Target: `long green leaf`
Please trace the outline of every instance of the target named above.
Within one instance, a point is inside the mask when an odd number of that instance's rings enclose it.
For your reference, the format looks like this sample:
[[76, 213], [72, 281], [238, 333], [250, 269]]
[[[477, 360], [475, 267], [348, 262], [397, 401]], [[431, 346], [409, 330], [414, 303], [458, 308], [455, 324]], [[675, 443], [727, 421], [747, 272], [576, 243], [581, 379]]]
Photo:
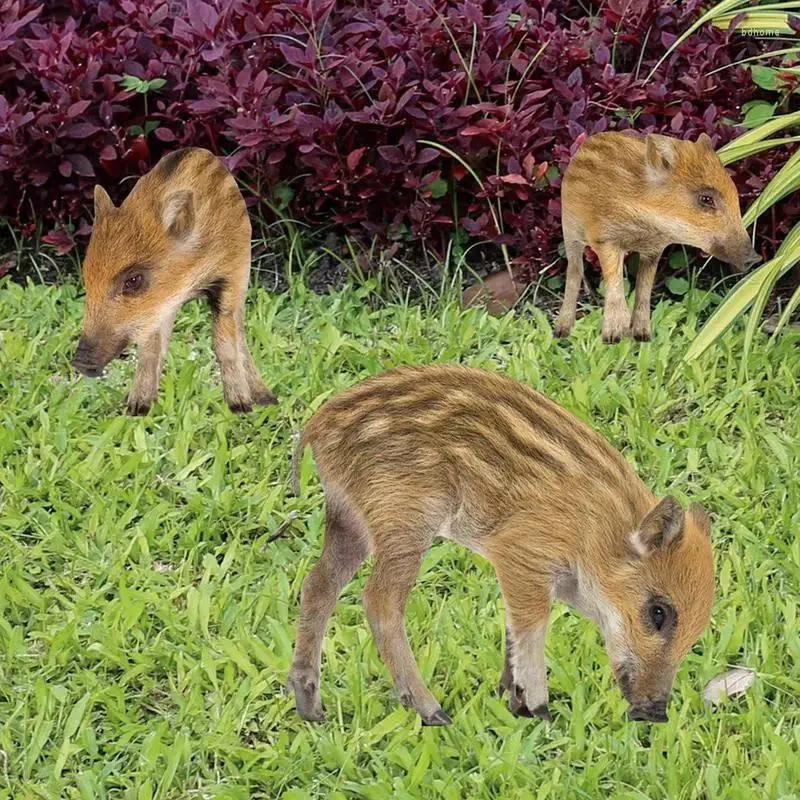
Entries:
[[739, 282], [730, 295], [714, 313], [689, 347], [684, 357], [687, 362], [695, 360], [714, 344], [737, 319], [751, 306], [765, 284], [771, 288], [780, 276], [800, 260], [800, 223], [798, 223], [787, 236], [777, 252], [774, 258]]
[[745, 329], [745, 334], [743, 346], [745, 356], [741, 361], [742, 375], [746, 375], [747, 369], [747, 355], [750, 351], [757, 330], [761, 321], [764, 309], [778, 279], [792, 264], [785, 259], [774, 259], [770, 266], [764, 270], [764, 274], [753, 301]]
[[800, 136], [794, 136], [775, 139], [770, 139], [745, 146], [742, 150], [732, 149], [726, 153], [726, 158], [722, 159], [724, 164], [728, 165], [740, 160], [773, 148], [798, 143], [800, 143]]
[[780, 200], [800, 187], [800, 150], [797, 150], [771, 180], [758, 197], [750, 206], [742, 218], [744, 225], [747, 226], [753, 222], [762, 214]]
[[709, 76], [716, 74], [722, 71], [754, 61], [762, 61], [766, 58], [773, 58], [785, 55], [793, 55], [800, 52], [800, 47], [790, 47], [746, 57], [719, 67], [705, 74]]
[[718, 150], [718, 154], [725, 164], [732, 162], [726, 161], [726, 157], [730, 150], [743, 148], [767, 138], [776, 132], [795, 125], [800, 125], [800, 111], [777, 116], [738, 137]]
[[[777, 11], [762, 11], [760, 7], [755, 10], [745, 12], [745, 18], [737, 25], [737, 30], [744, 31], [752, 30], [776, 32], [782, 34], [793, 34], [794, 30], [789, 23], [789, 13]], [[723, 29], [728, 29], [733, 20], [742, 12], [738, 11], [718, 16], [711, 22], [714, 26]], [[800, 4], [789, 4], [795, 9], [800, 8]]]

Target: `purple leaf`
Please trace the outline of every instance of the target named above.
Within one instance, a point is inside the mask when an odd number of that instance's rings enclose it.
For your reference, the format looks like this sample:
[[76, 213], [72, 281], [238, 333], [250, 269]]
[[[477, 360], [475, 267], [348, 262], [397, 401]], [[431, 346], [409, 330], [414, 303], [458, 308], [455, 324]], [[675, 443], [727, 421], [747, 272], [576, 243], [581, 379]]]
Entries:
[[200, 100], [192, 101], [187, 104], [192, 113], [203, 114], [215, 111], [221, 108], [220, 100], [215, 99], [204, 99]]
[[352, 171], [356, 169], [366, 149], [365, 146], [352, 151], [346, 158], [348, 169]]
[[73, 249], [74, 245], [74, 241], [67, 231], [62, 228], [53, 229], [41, 238], [46, 243], [55, 246], [56, 250], [59, 255], [65, 255]]
[[208, 32], [212, 32], [219, 18], [219, 15], [213, 7], [201, 0], [187, 0], [187, 17], [193, 25], [198, 22], [202, 24]]
[[378, 148], [378, 153], [383, 159], [392, 164], [402, 164], [406, 162], [406, 158], [401, 150], [395, 146], [382, 146]]
[[75, 123], [70, 125], [65, 126], [63, 130], [64, 135], [77, 139], [86, 138], [101, 130], [101, 128], [90, 123]]
[[436, 148], [425, 147], [417, 154], [416, 163], [420, 165], [427, 164], [440, 157], [440, 153]]
[[87, 157], [81, 154], [68, 154], [66, 157], [72, 166], [76, 174], [87, 177], [93, 177], [95, 173], [93, 166]]
[[67, 112], [67, 118], [72, 119], [86, 111], [91, 105], [93, 101], [86, 99], [73, 103], [69, 108]]

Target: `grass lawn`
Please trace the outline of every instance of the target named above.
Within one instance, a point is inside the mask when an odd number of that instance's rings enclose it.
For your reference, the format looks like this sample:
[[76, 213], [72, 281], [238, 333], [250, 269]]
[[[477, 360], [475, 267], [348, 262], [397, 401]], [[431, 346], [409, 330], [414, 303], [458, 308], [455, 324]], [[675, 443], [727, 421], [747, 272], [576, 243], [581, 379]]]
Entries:
[[[789, 332], [772, 345], [757, 337], [746, 382], [740, 383], [741, 330], [730, 332], [713, 352], [690, 368], [680, 362], [708, 296], [692, 290], [683, 304], [662, 304], [654, 311], [654, 343], [602, 346], [597, 311], [580, 321], [570, 341], [554, 341], [544, 315], [493, 317], [443, 298], [426, 308], [368, 303], [367, 287], [319, 297], [298, 286], [282, 297], [254, 291], [249, 300], [249, 334], [256, 360], [282, 404], [235, 417], [225, 406], [211, 353], [209, 311], [193, 303], [179, 316], [157, 406], [145, 419], [121, 415], [133, 364], [116, 361], [104, 382], [78, 378], [68, 370], [83, 310], [76, 286], [20, 288], [5, 281], [0, 293], [0, 798], [448, 798], [800, 798], [800, 645], [798, 609], [800, 578], [799, 336]], [[503, 662], [503, 614], [494, 574], [486, 562], [449, 542], [434, 545], [408, 606], [409, 635], [425, 678], [455, 722], [449, 728], [422, 728], [416, 714], [399, 707], [366, 625], [359, 597], [369, 567], [362, 569], [340, 599], [325, 645], [322, 690], [329, 717], [322, 726], [303, 723], [280, 690], [289, 666], [301, 583], [320, 551], [323, 521], [320, 487], [307, 456], [300, 499], [287, 496], [291, 434], [332, 393], [394, 364], [458, 361], [504, 372], [544, 391], [606, 434], [657, 493], [702, 501], [715, 517], [718, 593], [711, 626], [679, 672], [666, 726], [628, 722], [597, 628], [557, 605], [547, 643], [553, 723], [514, 718], [494, 692]], [[748, 695], [708, 711], [700, 699], [703, 685], [730, 663], [755, 667], [759, 675]], [[267, 539], [292, 510], [299, 513], [291, 534], [268, 544]]]

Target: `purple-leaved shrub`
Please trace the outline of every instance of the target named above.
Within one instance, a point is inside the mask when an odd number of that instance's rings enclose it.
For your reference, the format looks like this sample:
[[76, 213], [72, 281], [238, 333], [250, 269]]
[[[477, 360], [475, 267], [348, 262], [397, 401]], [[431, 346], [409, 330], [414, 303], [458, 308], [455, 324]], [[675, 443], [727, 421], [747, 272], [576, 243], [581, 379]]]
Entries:
[[[259, 196], [290, 198], [288, 213], [311, 224], [332, 222], [345, 232], [362, 237], [415, 238], [438, 250], [456, 232], [507, 244], [516, 261], [534, 271], [555, 253], [560, 240], [559, 174], [584, 136], [607, 129], [633, 127], [693, 138], [706, 131], [718, 146], [734, 138], [743, 103], [764, 95], [741, 65], [708, 75], [714, 69], [759, 52], [759, 42], [706, 26], [690, 38], [646, 81], [652, 66], [699, 13], [701, 0], [606, 0], [602, 3], [567, 0], [361, 0], [357, 3], [328, 0], [94, 0], [0, 0], [0, 213], [29, 235], [41, 221], [48, 241], [64, 252], [90, 230], [92, 185], [100, 181], [117, 200], [127, 192], [124, 178], [146, 172], [166, 150], [197, 144], [229, 156], [228, 163]], [[736, 177], [746, 206], [779, 168], [786, 153], [770, 151], [736, 165]], [[798, 210], [787, 201], [761, 224], [760, 235], [774, 244]], [[431, 140], [459, 154], [482, 179], [483, 190], [457, 160], [419, 140]], [[503, 233], [496, 230], [486, 200], [500, 201]]]

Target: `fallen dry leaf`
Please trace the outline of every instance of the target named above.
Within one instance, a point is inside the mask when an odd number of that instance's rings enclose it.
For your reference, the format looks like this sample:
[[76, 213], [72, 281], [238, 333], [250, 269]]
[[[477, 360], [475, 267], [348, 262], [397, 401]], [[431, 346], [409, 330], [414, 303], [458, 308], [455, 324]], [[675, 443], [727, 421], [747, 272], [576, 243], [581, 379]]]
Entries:
[[727, 698], [742, 694], [750, 688], [756, 678], [754, 670], [743, 667], [736, 667], [714, 677], [706, 686], [703, 692], [704, 702], [708, 705], [718, 705]]
[[464, 307], [475, 306], [485, 306], [490, 314], [502, 314], [513, 308], [518, 301], [525, 287], [524, 283], [512, 279], [506, 270], [491, 274], [482, 280], [478, 280], [466, 289], [463, 294], [463, 303]]

